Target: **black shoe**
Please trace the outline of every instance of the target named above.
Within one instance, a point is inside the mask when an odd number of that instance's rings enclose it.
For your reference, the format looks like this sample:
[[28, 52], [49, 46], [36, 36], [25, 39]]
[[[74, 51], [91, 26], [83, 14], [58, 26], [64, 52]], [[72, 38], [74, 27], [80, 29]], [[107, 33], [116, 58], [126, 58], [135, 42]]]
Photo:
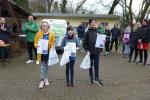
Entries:
[[138, 61], [136, 64], [144, 63], [142, 61]]
[[74, 87], [74, 82], [70, 82], [70, 86], [73, 87]]
[[66, 85], [67, 87], [70, 86], [69, 82], [67, 80]]
[[104, 86], [103, 81], [98, 79], [99, 80], [94, 80], [94, 83], [98, 85]]
[[90, 77], [89, 83], [92, 84], [94, 83], [93, 78], [94, 77]]

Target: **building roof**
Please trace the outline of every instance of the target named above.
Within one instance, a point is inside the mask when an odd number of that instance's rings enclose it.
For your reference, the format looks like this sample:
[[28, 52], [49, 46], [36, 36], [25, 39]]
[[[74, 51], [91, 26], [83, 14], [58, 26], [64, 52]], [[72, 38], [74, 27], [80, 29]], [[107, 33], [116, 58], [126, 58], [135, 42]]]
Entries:
[[70, 17], [74, 18], [78, 17], [83, 18], [103, 18], [116, 19], [120, 19], [121, 17], [121, 16], [110, 14], [79, 14], [65, 13], [66, 14], [58, 13], [32, 13], [32, 15], [34, 15], [36, 17]]
[[23, 8], [19, 6], [19, 5], [12, 1], [8, 0], [11, 5], [15, 7], [17, 8], [15, 9], [18, 9], [22, 11], [25, 15], [31, 15], [31, 13]]

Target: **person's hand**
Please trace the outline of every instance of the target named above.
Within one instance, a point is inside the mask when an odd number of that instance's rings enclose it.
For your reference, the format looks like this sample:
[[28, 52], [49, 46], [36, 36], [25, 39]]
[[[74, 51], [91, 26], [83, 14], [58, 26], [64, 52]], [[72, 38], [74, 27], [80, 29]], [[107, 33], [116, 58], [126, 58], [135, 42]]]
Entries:
[[137, 41], [140, 43], [143, 41], [140, 39]]
[[81, 49], [78, 47], [75, 49], [78, 51]]
[[40, 46], [36, 45], [35, 48], [38, 48]]

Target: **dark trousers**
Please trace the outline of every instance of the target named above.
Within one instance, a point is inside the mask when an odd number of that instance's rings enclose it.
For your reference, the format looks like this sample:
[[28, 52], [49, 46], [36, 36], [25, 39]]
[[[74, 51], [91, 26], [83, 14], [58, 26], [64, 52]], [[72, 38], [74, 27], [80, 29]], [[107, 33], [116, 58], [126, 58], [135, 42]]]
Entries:
[[73, 82], [74, 74], [74, 67], [75, 61], [73, 60], [74, 61], [70, 61], [70, 62], [66, 64], [66, 82], [70, 82], [69, 81]]
[[0, 50], [0, 58], [3, 59], [8, 59], [9, 53], [9, 49], [5, 47], [1, 47]]
[[33, 60], [33, 49], [35, 54], [35, 60], [37, 56], [37, 50], [34, 46], [34, 42], [27, 42], [27, 48], [30, 61], [31, 60]]
[[110, 51], [110, 41], [106, 41], [105, 46], [105, 51], [108, 52]]
[[129, 61], [131, 61], [134, 50], [135, 52], [134, 61], [136, 61], [138, 54], [138, 49], [136, 48], [130, 48], [129, 59]]
[[112, 47], [115, 41], [115, 49], [117, 53], [118, 47], [118, 39], [113, 39], [111, 40], [110, 51], [112, 50]]
[[99, 79], [99, 54], [90, 54], [91, 65], [89, 71], [90, 78], [93, 78], [93, 65], [94, 63], [94, 68], [95, 76], [95, 80]]
[[140, 60], [142, 63], [143, 61], [143, 51], [144, 53], [144, 63], [146, 64], [148, 56], [148, 50], [139, 49], [138, 52], [139, 50]]

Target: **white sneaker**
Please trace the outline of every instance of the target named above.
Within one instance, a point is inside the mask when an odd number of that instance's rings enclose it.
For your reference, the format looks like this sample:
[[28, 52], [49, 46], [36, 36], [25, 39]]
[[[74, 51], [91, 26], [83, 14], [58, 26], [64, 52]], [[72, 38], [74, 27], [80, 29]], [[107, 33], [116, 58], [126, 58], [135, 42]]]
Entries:
[[25, 63], [29, 64], [27, 63], [33, 63], [35, 61], [31, 60], [29, 60]]
[[39, 89], [42, 89], [44, 86], [44, 81], [41, 81], [39, 85]]
[[36, 64], [39, 64], [39, 61], [36, 61]]
[[49, 83], [48, 79], [44, 79], [45, 86], [48, 86], [49, 84]]

